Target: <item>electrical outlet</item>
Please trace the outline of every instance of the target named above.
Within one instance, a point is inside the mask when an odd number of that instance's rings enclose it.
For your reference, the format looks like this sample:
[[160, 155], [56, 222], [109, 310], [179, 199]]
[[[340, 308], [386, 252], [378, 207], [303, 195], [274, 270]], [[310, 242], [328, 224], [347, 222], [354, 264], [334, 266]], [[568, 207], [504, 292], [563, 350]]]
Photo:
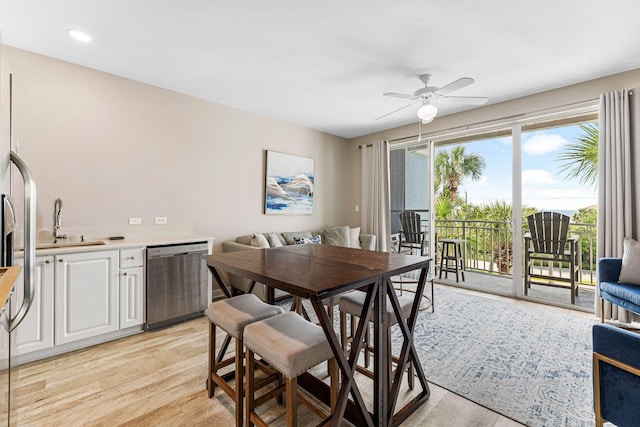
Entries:
[[155, 217], [155, 224], [167, 224], [167, 217]]
[[142, 223], [142, 218], [136, 217], [130, 217], [129, 220], [129, 225], [141, 225]]
[[359, 205], [355, 205], [355, 209], [354, 207], [355, 212], [359, 212], [360, 208]]

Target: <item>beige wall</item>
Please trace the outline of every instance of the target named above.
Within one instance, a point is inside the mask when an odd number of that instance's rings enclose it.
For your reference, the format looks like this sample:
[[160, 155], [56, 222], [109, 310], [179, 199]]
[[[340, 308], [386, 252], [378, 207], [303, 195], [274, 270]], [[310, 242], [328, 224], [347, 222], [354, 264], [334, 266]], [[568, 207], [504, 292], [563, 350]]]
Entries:
[[[54, 199], [60, 196], [64, 200], [63, 226], [69, 228], [128, 226], [128, 217], [142, 217], [144, 224], [152, 224], [154, 216], [166, 216], [170, 224], [193, 226], [198, 233], [214, 236], [217, 244], [238, 235], [259, 231], [292, 231], [346, 223], [348, 218], [347, 199], [343, 185], [347, 179], [349, 144], [344, 139], [71, 64], [2, 45], [2, 108], [4, 117], [8, 104], [8, 72], [14, 73], [14, 139], [19, 141], [18, 152], [30, 166], [38, 184], [38, 228], [51, 229]], [[314, 158], [317, 172], [313, 215], [274, 216], [262, 214], [264, 153], [267, 149]], [[359, 224], [358, 217], [351, 225]]]
[[[634, 88], [640, 86], [640, 69], [634, 70], [590, 81], [511, 100], [451, 115], [436, 118], [431, 124], [421, 126], [423, 134], [433, 133], [492, 120], [497, 120], [515, 115], [532, 113], [596, 99], [604, 92], [625, 88]], [[370, 143], [377, 140], [393, 140], [412, 136], [418, 134], [418, 124], [417, 123], [367, 135], [350, 140], [350, 153], [351, 161], [354, 166], [350, 172], [350, 189], [351, 199], [355, 199], [360, 193], [360, 154], [359, 145]], [[349, 218], [350, 222], [359, 220], [359, 214], [355, 214], [351, 208]]]

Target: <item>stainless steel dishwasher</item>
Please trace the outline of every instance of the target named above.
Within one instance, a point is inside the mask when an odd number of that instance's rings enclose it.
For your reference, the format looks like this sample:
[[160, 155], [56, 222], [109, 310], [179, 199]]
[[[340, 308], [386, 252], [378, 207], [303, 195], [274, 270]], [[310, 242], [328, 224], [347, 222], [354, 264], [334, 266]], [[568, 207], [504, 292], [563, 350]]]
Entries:
[[186, 244], [151, 246], [147, 248], [146, 279], [146, 330], [156, 329], [203, 315], [208, 303], [208, 277], [206, 269], [206, 263], [203, 256], [207, 254], [207, 242], [200, 242]]

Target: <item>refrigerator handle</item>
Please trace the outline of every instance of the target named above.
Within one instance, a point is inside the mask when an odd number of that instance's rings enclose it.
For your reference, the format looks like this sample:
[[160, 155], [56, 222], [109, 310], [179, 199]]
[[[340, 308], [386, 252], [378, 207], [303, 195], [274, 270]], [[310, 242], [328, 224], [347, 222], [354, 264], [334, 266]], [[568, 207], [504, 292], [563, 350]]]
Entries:
[[10, 151], [10, 159], [16, 166], [22, 175], [24, 183], [24, 268], [24, 295], [22, 304], [14, 317], [9, 320], [8, 325], [8, 331], [11, 332], [19, 325], [26, 315], [31, 306], [35, 296], [35, 285], [33, 276], [35, 263], [36, 231], [35, 217], [36, 215], [36, 186], [31, 173], [29, 169], [24, 162], [15, 152]]

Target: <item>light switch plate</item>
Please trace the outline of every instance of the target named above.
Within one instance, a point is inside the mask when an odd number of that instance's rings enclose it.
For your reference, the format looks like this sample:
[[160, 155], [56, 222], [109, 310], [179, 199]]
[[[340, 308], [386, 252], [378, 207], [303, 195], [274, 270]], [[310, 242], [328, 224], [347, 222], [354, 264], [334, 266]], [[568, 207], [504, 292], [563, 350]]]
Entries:
[[129, 220], [129, 224], [132, 225], [141, 225], [142, 223], [142, 218], [136, 217], [130, 217]]

